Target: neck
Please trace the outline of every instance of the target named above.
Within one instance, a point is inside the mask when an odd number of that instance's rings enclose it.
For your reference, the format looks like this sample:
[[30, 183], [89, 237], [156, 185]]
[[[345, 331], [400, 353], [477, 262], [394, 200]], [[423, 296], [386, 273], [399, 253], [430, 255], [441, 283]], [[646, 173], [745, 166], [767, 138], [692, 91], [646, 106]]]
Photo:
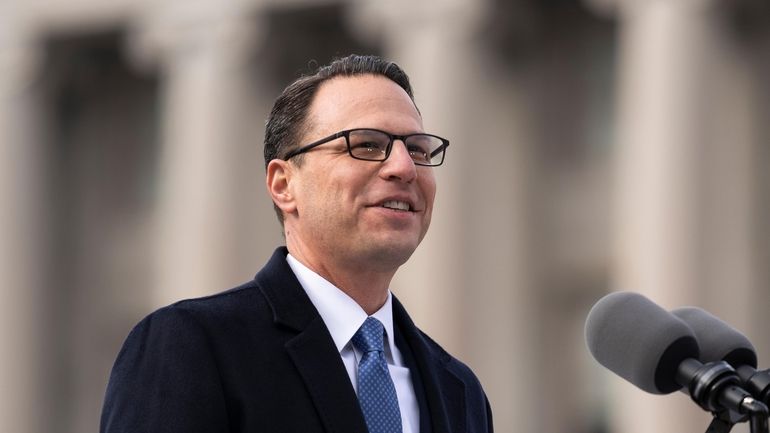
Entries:
[[371, 315], [382, 307], [387, 299], [389, 286], [396, 270], [373, 270], [360, 263], [347, 263], [343, 266], [326, 256], [324, 260], [319, 260], [317, 255], [309, 254], [307, 250], [298, 247], [287, 242], [287, 247], [292, 256], [304, 265], [331, 283], [352, 298], [367, 314]]

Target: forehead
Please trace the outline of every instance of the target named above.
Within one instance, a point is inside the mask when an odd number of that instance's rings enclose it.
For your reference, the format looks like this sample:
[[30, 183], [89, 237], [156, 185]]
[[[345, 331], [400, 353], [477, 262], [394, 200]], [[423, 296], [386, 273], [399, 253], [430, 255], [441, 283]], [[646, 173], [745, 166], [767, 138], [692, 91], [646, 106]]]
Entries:
[[318, 89], [309, 110], [309, 124], [320, 133], [332, 133], [349, 128], [369, 127], [383, 129], [393, 133], [422, 132], [422, 120], [414, 104], [404, 89], [386, 77], [374, 75], [360, 75], [349, 77], [336, 77], [325, 82]]

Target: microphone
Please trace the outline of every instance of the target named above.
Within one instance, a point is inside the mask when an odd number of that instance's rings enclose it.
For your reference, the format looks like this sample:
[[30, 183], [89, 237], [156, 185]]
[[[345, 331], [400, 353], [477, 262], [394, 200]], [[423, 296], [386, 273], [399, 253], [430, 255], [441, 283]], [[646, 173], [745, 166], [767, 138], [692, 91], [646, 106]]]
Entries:
[[616, 292], [603, 297], [591, 309], [586, 321], [585, 336], [588, 349], [598, 362], [613, 372], [646, 392], [657, 394], [667, 394], [680, 389], [682, 385], [677, 382], [675, 377], [678, 366], [686, 359], [696, 359], [699, 355], [699, 349], [695, 335], [685, 323], [641, 295], [629, 292]]
[[629, 292], [616, 292], [603, 297], [593, 306], [586, 320], [585, 331], [586, 342], [590, 352], [599, 363], [644, 391], [655, 394], [667, 394], [683, 388], [701, 408], [713, 412], [732, 411], [743, 414], [754, 410], [750, 394], [739, 387], [739, 377], [730, 365], [723, 361], [704, 364], [699, 361], [700, 351], [696, 335], [686, 323], [640, 294]]
[[705, 310], [695, 307], [683, 307], [671, 311], [673, 314], [683, 320], [693, 331], [699, 343], [701, 350], [700, 360], [704, 362], [725, 361], [735, 368], [745, 389], [750, 392], [753, 396], [766, 404], [770, 403], [770, 372], [757, 370], [757, 357], [754, 347], [748, 338], [725, 322]]

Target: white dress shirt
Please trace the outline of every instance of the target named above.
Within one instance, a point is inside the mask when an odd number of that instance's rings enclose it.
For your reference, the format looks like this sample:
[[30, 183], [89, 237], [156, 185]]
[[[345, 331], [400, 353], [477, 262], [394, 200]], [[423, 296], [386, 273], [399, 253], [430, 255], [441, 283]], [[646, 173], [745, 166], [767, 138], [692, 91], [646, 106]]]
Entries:
[[[329, 331], [342, 359], [354, 389], [357, 394], [357, 366], [363, 354], [351, 344], [351, 339], [369, 315], [354, 300], [341, 290], [301, 263], [289, 253], [286, 260], [319, 313]], [[389, 291], [387, 300], [383, 306], [372, 315], [384, 325], [386, 336], [384, 343], [384, 353], [391, 377], [394, 383], [398, 399], [402, 423], [403, 433], [419, 433], [419, 410], [409, 369], [405, 366], [402, 355], [395, 344], [392, 308], [392, 295]]]

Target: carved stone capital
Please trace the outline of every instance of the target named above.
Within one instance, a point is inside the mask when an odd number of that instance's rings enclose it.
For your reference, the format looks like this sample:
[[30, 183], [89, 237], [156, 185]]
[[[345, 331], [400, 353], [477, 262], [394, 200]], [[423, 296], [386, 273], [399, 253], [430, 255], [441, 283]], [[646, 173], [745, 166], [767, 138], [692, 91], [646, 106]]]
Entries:
[[419, 35], [426, 31], [433, 32], [437, 30], [462, 34], [469, 34], [479, 29], [482, 24], [490, 3], [486, 1], [443, 0], [427, 0], [423, 1], [401, 0], [385, 2], [376, 0], [351, 1], [348, 20], [351, 31], [362, 40], [369, 42], [380, 40], [387, 34], [400, 34], [407, 38], [411, 35]]
[[204, 55], [215, 55], [226, 60], [239, 61], [261, 38], [260, 30], [265, 27], [257, 24], [257, 14], [251, 13], [254, 6], [245, 0], [237, 0], [221, 2], [214, 0], [183, 2], [164, 2], [148, 8], [133, 22], [131, 35], [128, 40], [129, 56], [138, 67], [147, 68], [162, 67], [165, 61], [182, 61]]

